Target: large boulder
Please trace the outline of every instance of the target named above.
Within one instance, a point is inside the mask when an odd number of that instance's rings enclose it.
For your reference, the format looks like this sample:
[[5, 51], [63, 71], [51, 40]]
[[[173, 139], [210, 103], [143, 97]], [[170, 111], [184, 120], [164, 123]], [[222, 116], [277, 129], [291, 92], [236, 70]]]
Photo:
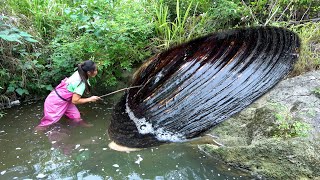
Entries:
[[216, 140], [225, 145], [218, 148], [213, 145], [207, 144], [199, 146], [204, 152], [227, 163], [247, 171], [257, 177], [269, 179], [320, 179], [320, 105], [320, 100], [318, 96], [320, 84], [320, 71], [313, 71], [300, 76], [286, 79], [281, 82], [273, 89], [250, 106], [238, 114], [217, 126], [210, 133], [218, 138]]

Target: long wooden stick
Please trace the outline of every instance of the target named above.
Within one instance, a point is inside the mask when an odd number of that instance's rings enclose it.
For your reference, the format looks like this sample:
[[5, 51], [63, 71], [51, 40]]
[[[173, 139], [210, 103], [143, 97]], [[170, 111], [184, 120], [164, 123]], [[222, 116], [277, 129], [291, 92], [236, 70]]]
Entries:
[[100, 98], [114, 94], [118, 92], [119, 92], [130, 89], [135, 88], [141, 87], [141, 85], [139, 86], [134, 86], [126, 88], [125, 88], [118, 90], [112, 92], [98, 97], [100, 97]]

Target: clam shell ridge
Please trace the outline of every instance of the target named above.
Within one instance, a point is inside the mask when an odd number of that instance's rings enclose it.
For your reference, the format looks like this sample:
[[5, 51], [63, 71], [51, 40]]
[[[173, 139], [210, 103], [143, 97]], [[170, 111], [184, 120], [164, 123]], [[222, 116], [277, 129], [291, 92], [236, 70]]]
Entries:
[[119, 144], [131, 147], [146, 147], [155, 146], [167, 142], [180, 142], [197, 137], [219, 123], [245, 108], [272, 88], [293, 69], [294, 64], [298, 58], [300, 43], [299, 37], [294, 33], [286, 29], [274, 27], [256, 27], [231, 30], [207, 35], [169, 49], [148, 59], [137, 71], [134, 76], [132, 86], [141, 85], [141, 88], [130, 89], [124, 95], [115, 108], [110, 126], [108, 130], [111, 139]]

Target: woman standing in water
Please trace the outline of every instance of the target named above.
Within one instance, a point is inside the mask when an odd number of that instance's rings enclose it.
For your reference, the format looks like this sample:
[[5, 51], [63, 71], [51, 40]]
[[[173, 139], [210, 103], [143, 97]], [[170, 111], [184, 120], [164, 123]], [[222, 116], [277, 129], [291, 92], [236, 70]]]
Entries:
[[65, 115], [74, 122], [81, 124], [85, 124], [80, 115], [79, 111], [75, 105], [78, 104], [82, 104], [90, 102], [94, 102], [100, 99], [98, 96], [93, 96], [86, 98], [81, 97], [85, 92], [90, 94], [90, 84], [88, 79], [97, 76], [97, 66], [92, 60], [88, 60], [78, 65], [78, 70], [72, 74], [69, 78], [65, 78], [47, 97], [44, 104], [44, 116], [41, 120], [39, 125], [36, 128], [36, 130], [41, 130], [59, 121], [63, 115]]

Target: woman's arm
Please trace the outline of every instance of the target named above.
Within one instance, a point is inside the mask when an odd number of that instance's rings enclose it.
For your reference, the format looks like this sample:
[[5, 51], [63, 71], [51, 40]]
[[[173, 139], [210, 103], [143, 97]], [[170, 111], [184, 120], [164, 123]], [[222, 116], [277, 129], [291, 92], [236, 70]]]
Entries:
[[102, 98], [100, 98], [97, 96], [92, 96], [87, 98], [83, 98], [78, 94], [74, 93], [72, 97], [72, 103], [75, 104], [82, 104], [90, 102], [94, 102], [101, 99]]

